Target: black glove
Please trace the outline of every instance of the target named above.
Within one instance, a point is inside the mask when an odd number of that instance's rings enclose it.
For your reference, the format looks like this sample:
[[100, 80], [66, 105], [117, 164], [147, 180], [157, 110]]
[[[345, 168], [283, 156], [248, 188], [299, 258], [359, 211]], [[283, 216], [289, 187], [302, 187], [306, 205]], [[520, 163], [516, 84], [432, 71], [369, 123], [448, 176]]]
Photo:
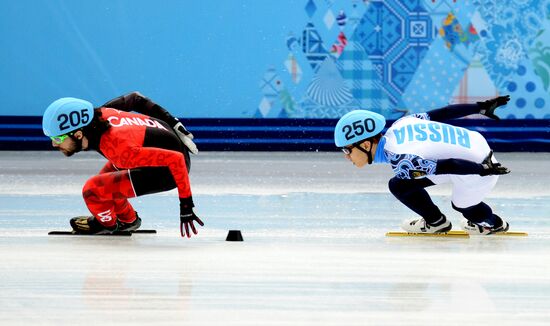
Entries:
[[493, 163], [492, 160], [493, 155], [493, 151], [491, 150], [489, 154], [484, 160], [481, 164], [482, 166], [482, 171], [480, 172], [480, 176], [495, 175], [501, 175], [510, 173], [510, 170], [499, 163]]
[[[185, 237], [186, 234], [189, 239], [191, 236], [189, 229], [189, 225], [194, 234], [197, 234], [197, 231], [194, 225], [195, 220], [200, 226], [204, 226], [204, 223], [200, 219], [193, 211], [194, 204], [191, 196], [187, 198], [180, 198], [180, 232], [182, 237]], [[183, 232], [185, 227], [185, 233]]]
[[507, 104], [510, 99], [510, 95], [504, 95], [506, 96], [501, 96], [482, 102], [477, 102], [480, 108], [480, 112], [479, 113], [488, 117], [495, 120], [500, 120], [500, 118], [494, 114], [494, 110], [495, 111], [497, 107], [502, 106]]

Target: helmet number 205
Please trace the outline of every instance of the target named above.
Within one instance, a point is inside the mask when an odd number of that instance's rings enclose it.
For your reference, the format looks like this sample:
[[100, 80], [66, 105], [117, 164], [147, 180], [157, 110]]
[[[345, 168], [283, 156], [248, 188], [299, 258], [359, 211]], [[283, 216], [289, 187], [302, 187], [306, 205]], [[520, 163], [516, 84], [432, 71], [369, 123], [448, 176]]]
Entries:
[[370, 132], [374, 131], [375, 127], [375, 122], [372, 118], [368, 118], [362, 121], [360, 120], [355, 121], [351, 124], [345, 125], [342, 128], [342, 132], [344, 132], [346, 140], [349, 140], [362, 135], [366, 132]]
[[73, 111], [68, 114], [61, 114], [57, 117], [57, 121], [60, 121], [59, 128], [62, 131], [68, 129], [72, 126], [73, 127], [77, 127], [83, 124], [88, 124], [90, 117], [86, 109], [78, 111]]

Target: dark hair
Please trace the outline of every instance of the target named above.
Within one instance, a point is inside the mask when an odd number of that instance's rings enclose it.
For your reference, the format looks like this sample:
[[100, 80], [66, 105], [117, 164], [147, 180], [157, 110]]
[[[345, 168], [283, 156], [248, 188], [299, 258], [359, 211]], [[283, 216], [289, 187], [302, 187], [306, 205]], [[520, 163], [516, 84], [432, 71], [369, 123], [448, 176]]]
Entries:
[[88, 139], [89, 143], [92, 148], [98, 148], [100, 139], [104, 132], [105, 132], [112, 127], [107, 120], [103, 118], [101, 113], [101, 109], [95, 107], [94, 112], [94, 116], [92, 120], [88, 125], [81, 128], [82, 132]]
[[382, 132], [381, 132], [377, 134], [368, 138], [355, 142], [353, 145], [358, 145], [366, 141], [370, 141], [372, 144], [372, 142], [376, 142], [378, 143], [382, 137]]
[[369, 140], [379, 142], [382, 136], [382, 132], [378, 133], [378, 134], [371, 137], [366, 140]]

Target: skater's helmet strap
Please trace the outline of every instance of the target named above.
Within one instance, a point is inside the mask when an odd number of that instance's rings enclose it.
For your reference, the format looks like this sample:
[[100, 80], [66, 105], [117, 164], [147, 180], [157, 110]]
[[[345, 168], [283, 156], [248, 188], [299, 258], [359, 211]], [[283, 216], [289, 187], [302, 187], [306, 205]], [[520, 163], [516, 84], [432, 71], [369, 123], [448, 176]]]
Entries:
[[58, 136], [66, 134], [83, 127], [87, 125], [92, 121], [94, 114], [93, 105], [89, 102], [81, 99], [68, 97], [64, 98], [60, 98], [49, 105], [43, 116], [42, 123], [43, 131], [46, 136]]
[[337, 123], [334, 132], [334, 139], [337, 147], [345, 147], [367, 139], [377, 135], [384, 129], [386, 122], [384, 116], [374, 112], [366, 110], [355, 110], [344, 114]]

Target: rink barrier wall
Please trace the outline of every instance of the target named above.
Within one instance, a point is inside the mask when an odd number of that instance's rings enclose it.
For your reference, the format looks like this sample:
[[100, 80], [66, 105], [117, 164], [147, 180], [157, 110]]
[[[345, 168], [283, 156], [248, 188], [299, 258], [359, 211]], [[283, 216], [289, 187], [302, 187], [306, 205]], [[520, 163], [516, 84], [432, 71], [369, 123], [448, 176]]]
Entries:
[[[203, 151], [336, 151], [333, 139], [333, 129], [337, 119], [187, 119], [180, 119], [195, 136], [198, 147]], [[490, 120], [461, 119], [450, 121], [453, 125], [465, 127], [471, 130], [475, 130], [483, 134], [495, 151], [506, 152], [528, 151], [533, 152], [550, 152], [550, 119], [527, 120], [506, 120], [496, 121]], [[0, 150], [52, 150], [51, 142], [42, 132], [41, 117], [37, 116], [0, 116]]]

